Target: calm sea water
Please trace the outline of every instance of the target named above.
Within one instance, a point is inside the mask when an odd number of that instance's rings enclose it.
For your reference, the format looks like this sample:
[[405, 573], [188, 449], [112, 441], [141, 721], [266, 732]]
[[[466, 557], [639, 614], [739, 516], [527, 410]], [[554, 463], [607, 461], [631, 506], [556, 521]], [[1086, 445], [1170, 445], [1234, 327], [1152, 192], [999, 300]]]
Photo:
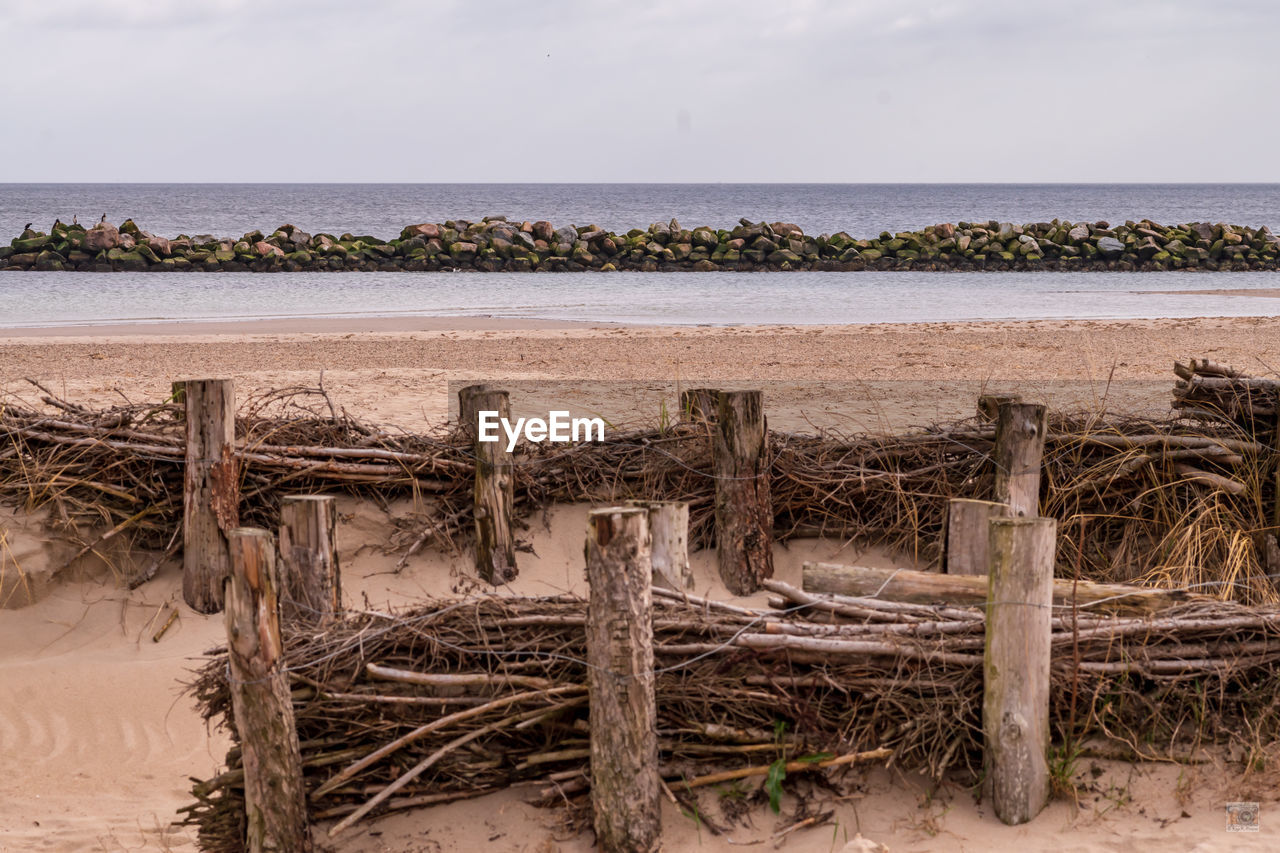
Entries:
[[[377, 274], [86, 274], [0, 272], [0, 325], [52, 325], [94, 322], [306, 316], [481, 315], [654, 323], [840, 323], [1002, 318], [1143, 317], [1280, 314], [1280, 299], [1189, 290], [1253, 290], [1280, 286], [1277, 274], [1123, 274], [793, 273], [789, 274], [589, 273], [575, 275]], [[203, 185], [0, 185], [0, 237], [16, 235], [29, 220], [45, 230], [55, 218], [95, 223], [104, 212], [115, 223], [131, 216], [141, 227], [162, 235], [209, 233], [224, 237], [290, 223], [307, 230], [396, 236], [404, 224], [494, 214], [623, 230], [677, 217], [684, 225], [732, 226], [740, 217], [796, 222], [811, 234], [841, 230], [862, 237], [949, 221], [1123, 220], [1149, 218], [1159, 222], [1221, 221], [1280, 229], [1280, 185], [497, 185]]]

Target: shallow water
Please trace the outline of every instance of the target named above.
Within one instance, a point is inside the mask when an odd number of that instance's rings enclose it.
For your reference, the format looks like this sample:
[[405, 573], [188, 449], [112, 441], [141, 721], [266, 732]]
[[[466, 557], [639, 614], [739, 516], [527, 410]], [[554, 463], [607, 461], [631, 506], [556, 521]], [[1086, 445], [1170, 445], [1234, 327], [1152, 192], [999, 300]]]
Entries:
[[[573, 274], [483, 273], [81, 273], [0, 271], [0, 326], [51, 326], [71, 324], [182, 320], [229, 320], [278, 317], [473, 316], [658, 324], [809, 324], [1065, 318], [1111, 318], [1280, 315], [1280, 299], [1237, 294], [1242, 291], [1280, 286], [1277, 273], [939, 273], [905, 272], [678, 273], [600, 272]], [[1236, 291], [1230, 294], [1188, 292], [1215, 289]]]

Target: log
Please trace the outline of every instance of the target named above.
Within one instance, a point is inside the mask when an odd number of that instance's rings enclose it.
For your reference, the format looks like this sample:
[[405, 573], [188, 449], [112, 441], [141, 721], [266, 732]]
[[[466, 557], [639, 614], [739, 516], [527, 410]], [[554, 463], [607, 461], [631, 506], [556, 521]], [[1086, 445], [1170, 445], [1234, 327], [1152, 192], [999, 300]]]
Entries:
[[998, 518], [990, 520], [989, 588], [984, 666], [983, 726], [984, 730], [984, 761], [995, 813], [1005, 824], [1016, 825], [1031, 821], [1043, 808], [1049, 796], [1049, 725], [1050, 649], [1056, 521], [1043, 518]]
[[1011, 516], [1037, 517], [1039, 513], [1039, 496], [1042, 459], [1047, 431], [1046, 422], [1047, 413], [1044, 405], [1005, 401], [999, 405], [994, 453], [996, 469], [995, 488], [995, 501], [1009, 505]]
[[645, 508], [648, 513], [648, 523], [651, 541], [652, 583], [656, 586], [679, 592], [693, 587], [694, 581], [689, 561], [688, 550], [689, 504], [682, 501], [654, 501], [632, 500], [625, 505]]
[[514, 468], [511, 453], [506, 450], [505, 436], [499, 435], [499, 441], [479, 441], [478, 422], [481, 411], [496, 412], [499, 419], [510, 419], [510, 406], [507, 392], [488, 388], [484, 385], [470, 385], [459, 390], [459, 424], [461, 435], [471, 444], [475, 457], [474, 511], [476, 540], [475, 545], [475, 563], [478, 575], [484, 580], [494, 585], [506, 583], [518, 576], [513, 522], [514, 500]]
[[318, 624], [327, 621], [342, 611], [340, 570], [336, 536], [337, 516], [335, 499], [329, 496], [315, 495], [294, 495], [282, 498], [280, 507], [279, 550], [283, 585], [281, 603], [282, 617]]
[[225, 609], [233, 716], [239, 734], [245, 775], [246, 847], [249, 853], [261, 851], [306, 851], [312, 848], [307, 820], [301, 758], [289, 687], [281, 666], [282, 657], [277, 592], [279, 587], [273, 538], [268, 531], [239, 527], [228, 533], [232, 569], [226, 582]]
[[[806, 561], [803, 566], [803, 590], [807, 592], [886, 599], [890, 601], [923, 604], [943, 603], [961, 606], [983, 606], [987, 599], [987, 577], [983, 575], [971, 576], [949, 575], [911, 570], [858, 567]], [[1121, 584], [1111, 584], [1055, 579], [1052, 584], [1054, 605], [1065, 607], [1077, 606], [1093, 614], [1104, 613], [1140, 614], [1151, 613], [1179, 604], [1195, 601], [1209, 601], [1208, 597], [1180, 591]]]
[[679, 403], [682, 423], [694, 424], [715, 422], [718, 396], [720, 392], [716, 389], [702, 388], [681, 390]]
[[767, 457], [766, 423], [761, 391], [719, 392], [717, 406], [717, 423], [714, 431], [713, 466], [715, 478], [715, 531], [719, 574], [727, 589], [735, 595], [748, 595], [760, 589], [761, 581], [773, 575], [772, 550], [773, 511], [770, 496], [769, 461]]
[[587, 637], [589, 697], [591, 792], [596, 838], [603, 851], [650, 851], [660, 849], [660, 806], [650, 577], [652, 573], [646, 509], [614, 507], [589, 512], [586, 551], [589, 591]]
[[944, 572], [951, 575], [986, 575], [988, 562], [989, 522], [992, 518], [1007, 516], [1008, 512], [1007, 504], [988, 501], [964, 499], [951, 499], [948, 504], [948, 515], [945, 531]]
[[237, 526], [238, 480], [237, 465], [234, 459], [235, 398], [233, 379], [205, 379], [183, 381], [186, 417], [183, 536], [183, 596], [187, 604], [200, 613], [215, 613], [223, 608], [224, 581], [231, 569], [226, 533]]

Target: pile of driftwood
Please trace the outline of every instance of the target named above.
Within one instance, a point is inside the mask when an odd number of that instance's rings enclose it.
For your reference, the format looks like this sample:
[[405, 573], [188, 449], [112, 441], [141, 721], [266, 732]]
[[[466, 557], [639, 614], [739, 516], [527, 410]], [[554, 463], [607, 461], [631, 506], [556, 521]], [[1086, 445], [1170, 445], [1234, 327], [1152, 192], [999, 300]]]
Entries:
[[[754, 610], [653, 589], [660, 770], [669, 796], [695, 810], [695, 791], [712, 785], [750, 795], [772, 767], [784, 766], [788, 786], [800, 778], [839, 789], [845, 766], [872, 761], [939, 774], [952, 769], [976, 779], [981, 763], [984, 609], [813, 595], [770, 580], [774, 609]], [[584, 600], [489, 596], [434, 603], [395, 613], [355, 612], [322, 629], [285, 625], [284, 644], [311, 818], [334, 821], [334, 835], [367, 814], [424, 806], [521, 785], [532, 802], [583, 805], [589, 780]], [[1255, 746], [1276, 736], [1274, 705], [1280, 656], [1280, 609], [1203, 601], [1136, 616], [1060, 607], [1053, 620], [1052, 719], [1056, 748], [1069, 758], [1088, 741], [1109, 743], [1111, 753], [1164, 758], [1213, 741]], [[244, 836], [243, 771], [234, 747], [224, 774], [194, 783], [195, 803], [185, 810], [205, 850], [239, 850]], [[226, 653], [220, 651], [200, 670], [191, 689], [203, 714], [233, 731]]]
[[[1260, 429], [1264, 401], [1253, 393], [1268, 381], [1221, 375], [1249, 398], [1255, 416], [1242, 421], [1216, 414], [1233, 406], [1223, 396], [1211, 411], [1202, 398], [1212, 386], [1204, 372], [1227, 369], [1196, 361], [1197, 408], [1174, 420], [1147, 420], [1108, 414], [1050, 414], [1043, 473], [1042, 514], [1059, 520], [1058, 575], [1096, 580], [1202, 587], [1247, 602], [1280, 601], [1269, 575], [1280, 573], [1280, 549], [1263, 533], [1277, 522], [1275, 432]], [[450, 547], [471, 534], [474, 463], [470, 448], [445, 433], [419, 435], [363, 423], [333, 406], [321, 389], [286, 389], [244, 402], [236, 426], [241, 523], [273, 528], [280, 497], [291, 493], [342, 490], [385, 502], [390, 496], [414, 496], [416, 509], [397, 519], [389, 545], [407, 557], [427, 545]], [[0, 405], [0, 500], [42, 507], [89, 551], [108, 537], [128, 536], [136, 547], [171, 553], [179, 549], [185, 440], [183, 407], [171, 401], [91, 410], [42, 391], [44, 408], [15, 401]], [[898, 435], [769, 434], [770, 489], [778, 539], [821, 534], [886, 547], [926, 564], [936, 563], [949, 498], [992, 498], [994, 425], [976, 418]], [[551, 501], [612, 503], [632, 498], [690, 503], [690, 543], [695, 548], [713, 545], [714, 488], [711, 443], [706, 424], [680, 424], [667, 428], [611, 432], [602, 443], [518, 446], [515, 456], [515, 509], [526, 514]]]

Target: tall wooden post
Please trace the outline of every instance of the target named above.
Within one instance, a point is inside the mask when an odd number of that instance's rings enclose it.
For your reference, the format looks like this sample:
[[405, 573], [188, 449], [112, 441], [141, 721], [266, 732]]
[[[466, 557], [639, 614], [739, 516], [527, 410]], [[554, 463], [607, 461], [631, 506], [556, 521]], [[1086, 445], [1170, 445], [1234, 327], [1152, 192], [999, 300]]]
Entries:
[[948, 504], [948, 514], [945, 534], [944, 573], [955, 575], [986, 575], [988, 568], [989, 536], [989, 522], [991, 518], [1006, 516], [1009, 512], [1006, 504], [987, 501], [966, 499], [951, 499]]
[[718, 393], [717, 422], [714, 432], [713, 467], [716, 480], [715, 512], [718, 573], [729, 591], [736, 595], [750, 594], [758, 590], [762, 580], [773, 576], [772, 551], [773, 512], [770, 491], [766, 420], [760, 391], [724, 391]]
[[280, 637], [277, 593], [278, 585], [273, 537], [265, 530], [238, 527], [229, 533], [232, 568], [226, 583], [225, 619], [228, 641], [232, 709], [242, 751], [247, 825], [246, 849], [251, 853], [262, 851], [306, 851], [311, 849], [305, 802], [300, 751], [287, 679], [281, 668], [282, 647]]
[[589, 589], [587, 624], [591, 789], [596, 838], [601, 850], [644, 853], [660, 847], [660, 811], [652, 620], [650, 544], [646, 509], [616, 507], [590, 511], [585, 548]]
[[685, 423], [709, 423], [715, 421], [719, 390], [704, 388], [695, 388], [681, 390], [679, 403], [680, 407], [681, 421]]
[[1056, 522], [1050, 518], [995, 518], [990, 521], [990, 555], [985, 653], [983, 717], [987, 776], [991, 786], [993, 808], [1000, 819], [1010, 825], [1025, 823], [1035, 817], [1045, 805], [1049, 791], [1048, 747], [1049, 726], [1050, 649]]
[[1004, 401], [999, 404], [994, 452], [996, 469], [995, 486], [995, 501], [1009, 505], [1011, 516], [1037, 517], [1039, 513], [1039, 496], [1042, 461], [1047, 429], [1047, 414], [1045, 405]]
[[337, 518], [336, 503], [334, 497], [319, 495], [294, 495], [282, 498], [280, 507], [279, 546], [282, 580], [281, 611], [284, 618], [316, 623], [325, 621], [341, 611], [341, 580], [336, 536]]
[[223, 607], [223, 584], [231, 566], [225, 533], [237, 525], [238, 472], [234, 457], [235, 402], [234, 385], [231, 379], [186, 380], [183, 384], [186, 416], [186, 441], [183, 534], [183, 596], [187, 604], [201, 613], [215, 613]]
[[688, 554], [689, 506], [687, 502], [631, 500], [626, 505], [645, 508], [648, 512], [648, 523], [651, 541], [652, 581], [654, 585], [676, 591], [682, 591], [692, 587], [694, 582]]
[[459, 428], [464, 440], [469, 440], [474, 453], [476, 466], [474, 494], [475, 538], [475, 562], [479, 576], [495, 586], [513, 580], [517, 574], [513, 521], [514, 481], [512, 454], [507, 451], [506, 436], [501, 427], [491, 432], [498, 440], [480, 441], [479, 418], [481, 412], [496, 412], [496, 419], [510, 419], [509, 397], [505, 391], [491, 389], [482, 384], [463, 387], [459, 392]]

